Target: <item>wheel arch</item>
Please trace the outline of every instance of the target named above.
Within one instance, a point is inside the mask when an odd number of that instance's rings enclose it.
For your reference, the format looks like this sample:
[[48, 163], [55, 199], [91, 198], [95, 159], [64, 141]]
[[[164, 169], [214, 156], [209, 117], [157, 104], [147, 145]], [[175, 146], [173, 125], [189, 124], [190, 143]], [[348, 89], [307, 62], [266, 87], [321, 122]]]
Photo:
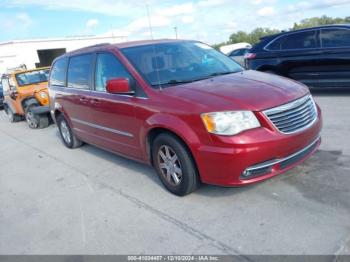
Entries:
[[25, 112], [25, 109], [30, 106], [35, 105], [40, 105], [36, 98], [31, 96], [32, 97], [28, 97], [24, 99], [21, 103], [23, 112]]
[[147, 155], [148, 159], [151, 164], [153, 163], [152, 154], [152, 147], [153, 143], [157, 136], [158, 136], [161, 134], [166, 133], [171, 135], [175, 137], [181, 141], [187, 149], [188, 150], [191, 152], [189, 147], [183, 139], [175, 132], [174, 131], [167, 128], [161, 127], [153, 127], [148, 131], [146, 139], [146, 145]]
[[145, 122], [149, 125], [146, 127], [144, 127], [140, 133], [141, 144], [143, 145], [143, 150], [147, 160], [151, 165], [153, 164], [152, 153], [152, 144], [154, 140], [158, 135], [162, 133], [166, 133], [170, 134], [174, 136], [181, 141], [189, 153], [199, 173], [197, 163], [194, 152], [194, 148], [200, 145], [200, 142], [198, 137], [192, 129], [182, 120], [175, 116], [169, 115], [159, 115]]
[[155, 127], [148, 131], [148, 133], [146, 143], [147, 154], [148, 160], [153, 167], [152, 147], [152, 145], [154, 141], [160, 134], [164, 134], [165, 133], [175, 137], [176, 138], [181, 142], [188, 152], [189, 156], [192, 160], [194, 164], [199, 175], [199, 179], [201, 179], [200, 174], [198, 167], [197, 162], [194, 156], [193, 152], [189, 146], [183, 138], [173, 131], [169, 129], [161, 127]]
[[12, 103], [6, 100], [3, 101], [3, 106], [6, 114], [8, 113], [8, 109], [11, 109], [14, 114], [18, 113], [17, 112], [15, 108], [12, 104]]
[[57, 118], [64, 113], [59, 109], [55, 109], [53, 115], [54, 117], [53, 118], [55, 122], [57, 122]]
[[54, 106], [56, 107], [51, 107], [51, 117], [53, 120], [55, 124], [59, 124], [57, 122], [57, 118], [61, 115], [65, 118], [70, 126], [73, 127], [72, 124], [72, 122], [70, 118], [63, 108], [60, 106]]

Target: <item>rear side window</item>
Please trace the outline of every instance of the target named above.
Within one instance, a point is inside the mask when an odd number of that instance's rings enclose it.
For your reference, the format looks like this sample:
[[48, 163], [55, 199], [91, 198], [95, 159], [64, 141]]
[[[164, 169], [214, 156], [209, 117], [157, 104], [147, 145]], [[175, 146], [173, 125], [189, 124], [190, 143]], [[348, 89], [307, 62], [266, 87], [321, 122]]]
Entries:
[[132, 78], [131, 76], [122, 64], [114, 55], [107, 53], [102, 53], [97, 55], [96, 64], [95, 87], [96, 91], [105, 91], [106, 89], [106, 84], [108, 80], [115, 78], [125, 78], [129, 79], [129, 83], [132, 84]]
[[342, 29], [322, 29], [321, 31], [321, 35], [322, 47], [325, 48], [333, 48], [346, 47], [350, 47], [350, 30]]
[[273, 42], [269, 45], [268, 45], [267, 49], [272, 50], [285, 50], [304, 49], [308, 49], [317, 48], [318, 46], [317, 35], [316, 31], [307, 31], [305, 32], [295, 33], [288, 35], [282, 37]]
[[68, 58], [62, 58], [58, 60], [57, 60], [52, 67], [51, 71], [50, 80], [50, 85], [57, 86], [65, 86], [66, 80], [66, 75], [68, 60]]
[[93, 55], [91, 54], [85, 54], [87, 55], [82, 55], [71, 57], [69, 61], [68, 72], [68, 87], [72, 88], [83, 89], [90, 89], [90, 84], [92, 69]]

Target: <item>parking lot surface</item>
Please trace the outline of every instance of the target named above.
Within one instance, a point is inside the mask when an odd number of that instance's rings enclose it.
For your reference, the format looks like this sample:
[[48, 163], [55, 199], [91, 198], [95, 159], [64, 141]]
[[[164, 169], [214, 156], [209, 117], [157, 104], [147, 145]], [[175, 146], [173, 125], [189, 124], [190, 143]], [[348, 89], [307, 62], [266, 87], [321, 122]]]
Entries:
[[324, 125], [320, 150], [304, 164], [284, 174], [257, 185], [241, 188], [227, 188], [204, 185], [196, 192], [185, 197], [176, 197], [164, 189], [152, 168], [118, 156], [89, 145], [73, 150], [66, 149], [61, 142], [55, 125], [43, 130], [30, 130], [24, 122], [10, 124], [4, 113], [0, 111], [0, 254], [350, 254], [350, 92], [316, 92], [315, 97], [323, 111]]

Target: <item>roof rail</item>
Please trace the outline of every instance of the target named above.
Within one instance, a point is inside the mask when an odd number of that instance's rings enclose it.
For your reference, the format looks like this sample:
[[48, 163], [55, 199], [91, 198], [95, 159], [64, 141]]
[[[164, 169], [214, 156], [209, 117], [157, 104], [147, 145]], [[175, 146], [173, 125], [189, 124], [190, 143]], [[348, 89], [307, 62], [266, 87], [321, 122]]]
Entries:
[[97, 44], [93, 45], [80, 48], [73, 50], [71, 52], [67, 52], [70, 53], [72, 52], [73, 53], [85, 50], [86, 49], [97, 47], [105, 46], [110, 45], [112, 44], [109, 43], [99, 43], [101, 44]]
[[86, 48], [97, 47], [101, 46], [110, 45], [110, 43], [99, 43], [101, 44], [97, 44], [85, 47]]

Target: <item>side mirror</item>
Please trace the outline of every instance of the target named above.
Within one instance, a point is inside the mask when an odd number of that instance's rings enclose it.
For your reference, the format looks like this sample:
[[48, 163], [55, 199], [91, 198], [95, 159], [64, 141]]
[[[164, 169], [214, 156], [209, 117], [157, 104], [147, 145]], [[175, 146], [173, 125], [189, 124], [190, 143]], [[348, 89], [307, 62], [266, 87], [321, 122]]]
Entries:
[[129, 81], [127, 78], [115, 78], [117, 79], [112, 79], [108, 80], [106, 86], [106, 90], [108, 93], [115, 94], [134, 94], [134, 90], [133, 92], [130, 88]]

